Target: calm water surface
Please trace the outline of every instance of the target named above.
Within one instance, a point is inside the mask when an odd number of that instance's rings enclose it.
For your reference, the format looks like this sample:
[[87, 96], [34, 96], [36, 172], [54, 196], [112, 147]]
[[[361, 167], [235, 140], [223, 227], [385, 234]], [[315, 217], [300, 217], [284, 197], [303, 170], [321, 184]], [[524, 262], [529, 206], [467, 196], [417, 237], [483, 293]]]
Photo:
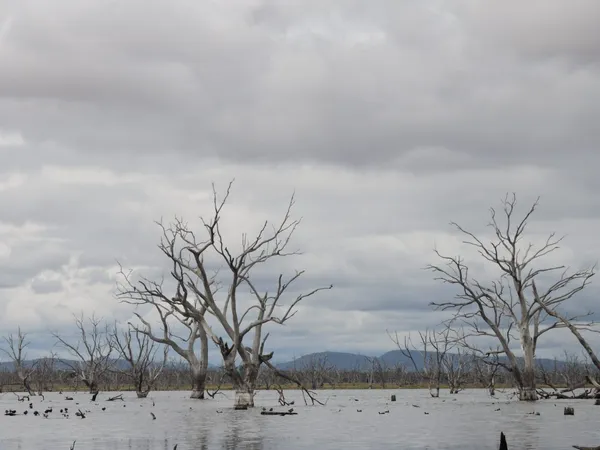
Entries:
[[[534, 404], [525, 404], [510, 400], [508, 392], [491, 399], [484, 390], [468, 390], [452, 396], [443, 393], [440, 399], [432, 399], [426, 390], [334, 390], [319, 392], [319, 398], [328, 399], [327, 406], [305, 407], [300, 392], [286, 391], [288, 401], [295, 400], [296, 416], [260, 416], [261, 407], [280, 409], [277, 405], [277, 392], [261, 390], [256, 397], [256, 409], [236, 412], [232, 408], [232, 393], [228, 392], [214, 400], [196, 401], [188, 399], [186, 392], [156, 392], [146, 399], [137, 399], [134, 393], [124, 392], [125, 401], [107, 402], [108, 393], [100, 393], [96, 403], [90, 402], [90, 395], [81, 393], [70, 394], [75, 400], [67, 401], [58, 393], [46, 394], [45, 401], [33, 396], [34, 409], [41, 411], [51, 406], [53, 410], [48, 419], [21, 414], [28, 408], [27, 403], [18, 402], [12, 393], [0, 394], [0, 411], [15, 408], [20, 415], [13, 417], [0, 415], [0, 450], [23, 449], [68, 450], [75, 439], [75, 450], [156, 450], [171, 450], [178, 443], [177, 450], [224, 448], [229, 449], [471, 449], [497, 449], [500, 431], [505, 431], [510, 449], [569, 449], [573, 445], [600, 445], [600, 406], [594, 406], [593, 401], [541, 401]], [[563, 406], [575, 406], [575, 416], [563, 416]], [[74, 413], [78, 407], [88, 412], [85, 419], [77, 418]], [[69, 407], [70, 417], [65, 419], [58, 411], [65, 407]], [[389, 402], [391, 394], [396, 394], [397, 402]], [[158, 418], [153, 421], [150, 412]]]

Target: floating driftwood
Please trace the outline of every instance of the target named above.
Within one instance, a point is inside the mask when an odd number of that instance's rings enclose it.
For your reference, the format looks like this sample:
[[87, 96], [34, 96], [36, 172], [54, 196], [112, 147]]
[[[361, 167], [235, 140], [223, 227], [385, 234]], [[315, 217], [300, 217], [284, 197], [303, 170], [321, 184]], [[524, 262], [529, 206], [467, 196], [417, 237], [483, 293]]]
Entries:
[[564, 410], [564, 415], [574, 415], [574, 408], [572, 407], [565, 407]]
[[112, 397], [108, 398], [107, 401], [112, 401], [119, 400], [124, 401], [123, 396], [123, 394], [119, 394], [119, 395]]
[[261, 415], [276, 416], [280, 416], [295, 415], [299, 414], [297, 412], [283, 411], [261, 411]]

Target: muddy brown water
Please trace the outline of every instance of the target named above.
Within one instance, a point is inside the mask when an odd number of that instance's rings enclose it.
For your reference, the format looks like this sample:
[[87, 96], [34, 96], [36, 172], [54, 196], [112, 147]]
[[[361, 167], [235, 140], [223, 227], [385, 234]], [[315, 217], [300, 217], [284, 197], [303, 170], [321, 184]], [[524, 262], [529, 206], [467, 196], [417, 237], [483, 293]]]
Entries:
[[[415, 449], [498, 449], [500, 430], [506, 434], [510, 449], [569, 449], [573, 445], [600, 445], [600, 406], [595, 406], [593, 401], [546, 400], [531, 404], [520, 403], [510, 399], [510, 392], [500, 393], [492, 400], [484, 390], [468, 390], [452, 396], [444, 392], [439, 399], [431, 398], [426, 390], [331, 390], [319, 392], [319, 398], [328, 399], [327, 406], [305, 407], [300, 392], [286, 391], [287, 400], [295, 400], [294, 408], [298, 415], [284, 417], [259, 415], [262, 407], [278, 409], [276, 391], [259, 391], [255, 400], [257, 407], [253, 410], [235, 412], [232, 408], [232, 393], [228, 392], [214, 400], [201, 401], [188, 399], [186, 392], [153, 392], [147, 399], [137, 399], [134, 392], [123, 392], [125, 401], [107, 402], [108, 393], [101, 393], [95, 403], [90, 402], [91, 395], [80, 393], [48, 393], [43, 401], [37, 397], [32, 397], [34, 409], [30, 411], [27, 402], [19, 402], [13, 393], [0, 394], [0, 450], [23, 449], [68, 450], [74, 440], [76, 450], [170, 450], [177, 444], [177, 450], [206, 449]], [[54, 410], [47, 418], [32, 415], [33, 410], [44, 411], [49, 406]], [[564, 406], [574, 406], [575, 416], [563, 416]], [[3, 415], [6, 409], [16, 409], [19, 415], [12, 417]], [[85, 420], [74, 415], [78, 408], [87, 413]], [[63, 417], [58, 410], [69, 407], [69, 418]], [[74, 397], [73, 401], [65, 401], [65, 394]], [[397, 402], [389, 401], [392, 394], [397, 396]]]

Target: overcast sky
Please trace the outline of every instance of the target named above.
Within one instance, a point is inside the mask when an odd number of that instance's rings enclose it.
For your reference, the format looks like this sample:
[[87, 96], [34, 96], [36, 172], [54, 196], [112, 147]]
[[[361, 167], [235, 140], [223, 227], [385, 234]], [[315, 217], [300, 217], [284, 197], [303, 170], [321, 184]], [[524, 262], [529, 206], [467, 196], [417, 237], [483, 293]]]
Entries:
[[[19, 325], [33, 337], [32, 355], [52, 347], [49, 330], [73, 335], [72, 314], [82, 312], [124, 322], [132, 318], [132, 308], [114, 300], [116, 261], [145, 273], [159, 274], [167, 267], [156, 245], [161, 232], [152, 221], [177, 215], [192, 220], [209, 212], [211, 181], [222, 191], [231, 178], [236, 180], [224, 219], [232, 236], [254, 231], [261, 220], [281, 218], [290, 195], [296, 192], [295, 216], [304, 218], [293, 245], [305, 253], [292, 266], [307, 270], [301, 289], [333, 283], [334, 289], [307, 300], [286, 327], [271, 326], [270, 343], [279, 360], [312, 351], [335, 350], [376, 354], [394, 349], [385, 329], [407, 332], [437, 325], [443, 316], [430, 310], [428, 302], [451, 298], [453, 292], [435, 282], [423, 266], [436, 262], [433, 246], [453, 254], [468, 254], [448, 222], [455, 221], [479, 234], [485, 232], [489, 206], [497, 206], [507, 192], [516, 192], [523, 208], [541, 195], [539, 211], [530, 225], [532, 241], [552, 230], [567, 236], [560, 254], [549, 260], [578, 268], [596, 261], [600, 254], [600, 126], [600, 3], [596, 0], [437, 0], [131, 0], [124, 2], [104, 0], [0, 0], [0, 336], [13, 331]], [[579, 348], [570, 335], [548, 334], [540, 341], [539, 357]], [[599, 290], [593, 286], [573, 300], [575, 309], [597, 308]]]

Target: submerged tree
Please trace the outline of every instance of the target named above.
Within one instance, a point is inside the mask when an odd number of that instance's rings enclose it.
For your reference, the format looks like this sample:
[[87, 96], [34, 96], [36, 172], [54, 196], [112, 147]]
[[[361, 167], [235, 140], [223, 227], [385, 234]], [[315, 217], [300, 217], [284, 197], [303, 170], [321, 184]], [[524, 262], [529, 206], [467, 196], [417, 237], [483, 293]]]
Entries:
[[37, 390], [40, 395], [45, 391], [51, 390], [53, 385], [53, 381], [52, 377], [56, 369], [56, 354], [51, 351], [48, 355], [38, 359], [35, 363], [34, 380]]
[[[594, 273], [594, 269], [585, 269], [570, 274], [566, 272], [564, 266], [541, 265], [543, 258], [558, 249], [562, 238], [557, 238], [553, 232], [540, 246], [522, 243], [528, 222], [538, 205], [537, 201], [532, 205], [522, 219], [517, 219], [515, 212], [516, 196], [505, 198], [502, 204], [503, 220], [498, 219], [496, 210], [492, 208], [490, 227], [494, 238], [488, 243], [455, 223], [452, 225], [466, 237], [464, 244], [473, 247], [484, 261], [499, 272], [498, 278], [488, 282], [477, 279], [470, 274], [468, 266], [461, 257], [450, 257], [435, 251], [445, 264], [428, 266], [438, 280], [455, 286], [458, 291], [454, 301], [431, 303], [438, 309], [455, 311], [456, 317], [469, 328], [468, 337], [493, 337], [499, 344], [499, 353], [507, 358], [507, 366], [513, 375], [519, 392], [519, 399], [527, 401], [536, 400], [535, 355], [538, 339], [545, 333], [553, 329], [567, 326], [560, 320], [552, 320], [552, 312], [563, 303], [569, 300], [586, 285]], [[519, 339], [523, 357], [522, 367], [511, 345], [514, 338]], [[548, 287], [537, 302], [533, 288], [536, 281]], [[554, 275], [552, 282], [543, 281]]]
[[[583, 323], [576, 317], [570, 317], [565, 313], [552, 308], [548, 306], [548, 291], [540, 293], [534, 282], [533, 284], [534, 298], [537, 304], [550, 316], [558, 320], [564, 327], [568, 329], [577, 340], [598, 371], [600, 371], [600, 359], [587, 340], [584, 336], [585, 331], [598, 331], [591, 328], [594, 323]], [[593, 377], [588, 374], [586, 378], [595, 388], [595, 396], [600, 398], [600, 383]], [[565, 380], [569, 384], [569, 380]]]
[[[142, 278], [137, 282], [132, 279], [132, 273], [120, 271], [122, 281], [119, 282], [117, 296], [121, 301], [136, 305], [152, 305], [160, 320], [160, 331], [155, 332], [150, 322], [142, 317], [139, 313], [135, 313], [143, 327], [131, 324], [136, 333], [140, 333], [157, 343], [165, 345], [172, 349], [189, 364], [192, 375], [192, 392], [190, 397], [194, 399], [205, 399], [205, 393], [208, 363], [208, 339], [207, 334], [200, 320], [204, 315], [206, 310], [194, 296], [189, 294], [186, 282], [192, 282], [192, 277], [186, 275], [186, 270], [182, 263], [175, 258], [170, 258], [172, 264], [171, 275], [176, 283], [175, 292], [173, 296], [165, 294], [162, 280], [158, 282], [146, 278]], [[160, 248], [166, 255], [173, 254], [173, 250], [161, 244]], [[187, 334], [183, 338], [174, 332], [177, 327], [184, 329]], [[194, 314], [180, 307], [182, 301], [193, 308]]]
[[26, 392], [30, 395], [35, 395], [32, 390], [30, 382], [30, 378], [35, 370], [35, 364], [31, 364], [26, 368], [26, 349], [30, 344], [30, 342], [26, 340], [27, 334], [22, 332], [19, 326], [16, 336], [11, 334], [3, 338], [6, 343], [6, 348], [0, 347], [0, 351], [4, 352], [13, 362], [15, 372], [21, 381]]
[[[223, 198], [220, 202], [213, 187], [213, 213], [211, 219], [203, 222], [206, 234], [203, 240], [179, 221], [172, 233], [184, 242], [184, 248], [191, 256], [191, 264], [187, 267], [200, 277], [201, 283], [187, 283], [189, 287], [213, 316], [226, 334], [226, 338], [217, 336], [207, 322], [202, 320], [206, 330], [220, 349], [226, 373], [231, 377], [236, 391], [235, 406], [254, 406], [254, 393], [261, 365], [270, 361], [274, 352], [265, 353], [265, 344], [269, 334], [263, 335], [263, 327], [269, 323], [284, 324], [296, 314], [296, 307], [303, 300], [325, 289], [332, 289], [331, 285], [293, 294], [291, 287], [305, 272], [298, 271], [286, 278], [282, 273], [275, 275], [271, 283], [254, 275], [258, 268], [276, 258], [297, 255], [298, 251], [289, 251], [288, 246], [301, 220], [293, 220], [291, 214], [295, 202], [292, 196], [281, 221], [273, 226], [266, 220], [254, 239], [242, 234], [240, 249], [236, 254], [225, 241], [221, 228], [221, 213], [229, 197], [231, 182]], [[215, 275], [209, 273], [206, 263], [211, 254], [221, 260], [228, 272], [224, 279], [228, 283], [225, 295], [219, 296]], [[240, 371], [236, 366], [236, 352], [241, 360]], [[244, 302], [244, 295], [249, 296], [248, 302]], [[283, 304], [287, 296], [289, 304]], [[245, 344], [251, 339], [250, 345]]]
[[163, 345], [163, 356], [160, 362], [156, 361], [156, 355], [160, 346], [140, 330], [130, 329], [120, 332], [116, 324], [112, 333], [113, 344], [120, 356], [128, 365], [127, 375], [130, 377], [135, 387], [138, 398], [145, 398], [153, 387], [166, 364], [169, 346]]
[[[388, 333], [389, 336], [401, 352], [411, 363], [415, 372], [428, 381], [429, 392], [432, 397], [439, 397], [440, 389], [444, 374], [444, 362], [451, 347], [448, 337], [447, 330], [439, 331], [426, 329], [424, 332], [418, 331], [420, 343], [415, 346], [410, 335], [406, 336], [402, 344], [397, 333], [393, 335]], [[414, 357], [418, 355], [418, 359]]]
[[[284, 274], [277, 274], [270, 283], [265, 273], [258, 275], [258, 268], [277, 258], [299, 254], [294, 251], [288, 251], [288, 245], [300, 221], [290, 218], [294, 200], [290, 201], [283, 219], [273, 227], [266, 221], [254, 239], [242, 234], [241, 247], [237, 252], [224, 241], [221, 225], [221, 213], [230, 194], [231, 182], [223, 199], [219, 200], [213, 187], [213, 209], [210, 219], [203, 220], [204, 236], [202, 237], [181, 220], [176, 219], [175, 223], [167, 227], [162, 225], [163, 237], [159, 246], [172, 263], [178, 282], [176, 295], [170, 297], [163, 295], [153, 296], [153, 303], [160, 309], [181, 318], [186, 323], [201, 324], [203, 330], [220, 349], [224, 371], [232, 381], [236, 393], [235, 405], [239, 407], [254, 406], [254, 393], [262, 364], [268, 363], [274, 353], [265, 353], [265, 344], [269, 334], [263, 334], [263, 327], [269, 323], [283, 324], [295, 315], [297, 305], [303, 300], [330, 286], [293, 294], [291, 287], [303, 275], [304, 271], [297, 271], [287, 279]], [[217, 331], [208, 323], [207, 317], [212, 318], [218, 327]], [[225, 336], [219, 336], [219, 330], [223, 330]]]
[[75, 316], [75, 324], [78, 330], [79, 338], [76, 342], [70, 342], [58, 333], [53, 333], [53, 336], [57, 339], [57, 343], [62, 347], [75, 359], [74, 361], [62, 359], [61, 362], [71, 368], [74, 375], [84, 383], [89, 389], [89, 393], [96, 394], [99, 392], [99, 383], [106, 374], [112, 367], [114, 362], [111, 358], [113, 350], [113, 343], [107, 325], [102, 325], [102, 320], [92, 315], [87, 325], [82, 314], [79, 318]]

